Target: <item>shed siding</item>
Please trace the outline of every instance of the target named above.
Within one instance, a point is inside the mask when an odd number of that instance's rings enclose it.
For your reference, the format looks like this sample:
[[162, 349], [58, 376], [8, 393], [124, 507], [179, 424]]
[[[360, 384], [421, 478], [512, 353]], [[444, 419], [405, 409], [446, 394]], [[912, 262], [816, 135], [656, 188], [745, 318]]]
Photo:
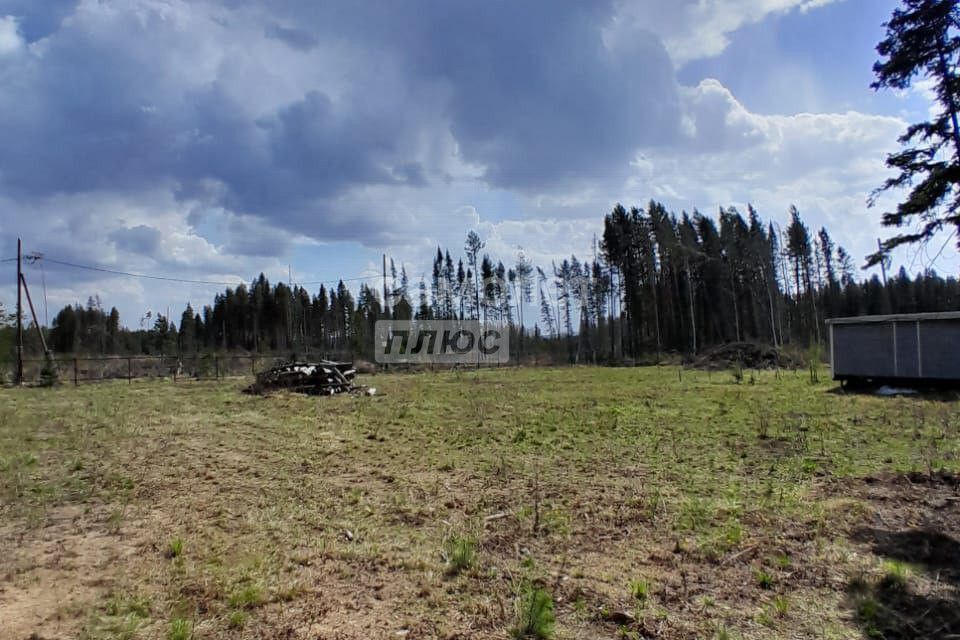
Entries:
[[834, 375], [841, 376], [880, 377], [896, 377], [892, 348], [893, 334], [891, 324], [834, 325]]
[[920, 330], [922, 365], [922, 374], [924, 378], [939, 379], [960, 379], [960, 321], [931, 321], [921, 323]]
[[896, 334], [896, 377], [915, 378], [920, 377], [920, 363], [918, 357], [918, 335], [916, 322], [894, 322]]

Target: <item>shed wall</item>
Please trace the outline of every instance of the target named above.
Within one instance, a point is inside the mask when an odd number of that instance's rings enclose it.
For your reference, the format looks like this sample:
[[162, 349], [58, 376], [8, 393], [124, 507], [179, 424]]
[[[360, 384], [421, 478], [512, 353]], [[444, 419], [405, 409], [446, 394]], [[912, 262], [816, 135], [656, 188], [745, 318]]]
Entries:
[[894, 322], [896, 337], [895, 347], [896, 359], [896, 377], [916, 378], [920, 377], [920, 355], [918, 351], [918, 322]]
[[894, 361], [892, 349], [893, 332], [890, 324], [882, 323], [860, 325], [854, 324], [837, 325], [833, 327], [834, 376], [877, 377], [895, 377]]
[[920, 333], [922, 364], [922, 378], [960, 380], [960, 325], [958, 321], [921, 322]]
[[891, 378], [949, 380], [960, 380], [960, 319], [931, 320], [924, 319], [913, 321], [904, 319], [894, 321], [835, 324], [831, 326], [832, 343], [831, 348], [834, 377]]

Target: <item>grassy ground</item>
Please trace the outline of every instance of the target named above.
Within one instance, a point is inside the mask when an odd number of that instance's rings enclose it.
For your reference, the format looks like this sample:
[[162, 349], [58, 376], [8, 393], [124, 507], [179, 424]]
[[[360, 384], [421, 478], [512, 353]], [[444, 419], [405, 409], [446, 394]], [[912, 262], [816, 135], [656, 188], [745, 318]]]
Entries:
[[948, 400], [840, 395], [828, 381], [812, 384], [806, 372], [713, 374], [668, 368], [546, 369], [366, 377], [380, 392], [374, 397], [245, 396], [242, 382], [158, 382], [0, 391], [0, 626], [3, 638], [506, 638], [526, 632], [559, 638], [778, 638], [949, 637], [960, 632], [960, 502], [960, 414]]

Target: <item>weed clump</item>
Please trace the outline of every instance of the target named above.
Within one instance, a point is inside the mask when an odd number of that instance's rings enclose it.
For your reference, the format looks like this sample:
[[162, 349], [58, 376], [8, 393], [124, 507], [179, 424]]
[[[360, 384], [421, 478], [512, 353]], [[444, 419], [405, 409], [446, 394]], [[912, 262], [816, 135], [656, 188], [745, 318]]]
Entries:
[[455, 535], [448, 540], [445, 553], [447, 566], [446, 573], [452, 577], [472, 568], [476, 564], [477, 556], [477, 541], [469, 537]]
[[229, 598], [229, 604], [232, 608], [240, 610], [245, 609], [252, 609], [264, 603], [265, 599], [261, 590], [257, 585], [250, 584], [234, 592]]
[[184, 550], [184, 541], [180, 538], [176, 538], [171, 540], [168, 546], [166, 553], [167, 558], [172, 559], [181, 558]]
[[909, 568], [905, 563], [896, 561], [888, 561], [883, 564], [885, 572], [881, 582], [881, 586], [890, 589], [902, 589], [906, 588], [909, 578], [910, 573]]
[[768, 590], [773, 588], [774, 583], [774, 579], [772, 575], [763, 570], [759, 570], [756, 575], [757, 583], [762, 589]]
[[743, 364], [739, 361], [735, 361], [731, 368], [731, 375], [733, 379], [736, 384], [742, 384], [744, 377]]
[[819, 380], [820, 365], [822, 361], [822, 351], [819, 344], [813, 344], [808, 350], [806, 354], [806, 358], [810, 379], [810, 383], [814, 385], [819, 383], [820, 379]]
[[651, 586], [649, 582], [645, 580], [635, 580], [630, 583], [630, 593], [634, 600], [641, 604], [645, 604], [650, 596]]
[[191, 623], [187, 620], [182, 618], [178, 618], [171, 621], [168, 633], [168, 640], [190, 640], [193, 636]]
[[526, 585], [522, 589], [516, 602], [517, 624], [511, 631], [512, 637], [516, 639], [533, 638], [540, 640], [548, 640], [553, 638], [555, 619], [553, 602], [549, 593], [544, 589], [530, 585]]

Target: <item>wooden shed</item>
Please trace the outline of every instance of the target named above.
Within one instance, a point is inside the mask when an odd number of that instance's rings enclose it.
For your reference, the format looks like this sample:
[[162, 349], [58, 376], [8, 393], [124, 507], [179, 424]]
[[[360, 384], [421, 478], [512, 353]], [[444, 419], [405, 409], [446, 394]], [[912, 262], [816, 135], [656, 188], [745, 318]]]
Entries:
[[840, 318], [828, 320], [832, 374], [835, 380], [938, 381], [960, 381], [960, 311], [932, 313], [868, 316]]

